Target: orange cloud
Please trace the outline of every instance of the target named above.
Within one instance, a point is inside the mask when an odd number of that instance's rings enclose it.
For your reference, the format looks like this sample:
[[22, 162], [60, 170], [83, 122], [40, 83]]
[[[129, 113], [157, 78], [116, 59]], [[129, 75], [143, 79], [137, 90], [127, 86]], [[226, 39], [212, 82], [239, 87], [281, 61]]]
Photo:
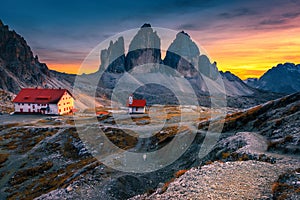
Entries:
[[[251, 77], [260, 77], [264, 72], [280, 63], [291, 62], [296, 63], [300, 63], [300, 38], [299, 36], [300, 28], [294, 28], [285, 30], [286, 29], [278, 30], [280, 29], [265, 31], [253, 31], [250, 33], [240, 32], [224, 33], [220, 33], [219, 37], [215, 37], [212, 41], [211, 39], [204, 40], [203, 45], [213, 61], [217, 61], [219, 70], [227, 71], [231, 71], [242, 79], [245, 79]], [[196, 40], [201, 42], [201, 39], [197, 33], [194, 33]]]

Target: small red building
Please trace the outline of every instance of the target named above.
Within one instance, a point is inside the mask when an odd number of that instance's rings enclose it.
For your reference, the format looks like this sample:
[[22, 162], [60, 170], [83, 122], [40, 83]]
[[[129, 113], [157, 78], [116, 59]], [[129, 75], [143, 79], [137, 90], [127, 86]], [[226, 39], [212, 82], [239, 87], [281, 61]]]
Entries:
[[142, 99], [143, 100], [136, 99], [135, 100], [131, 94], [128, 99], [127, 106], [129, 110], [128, 111], [130, 114], [134, 114], [139, 113], [137, 114], [142, 114], [146, 112], [146, 100]]
[[68, 90], [64, 89], [51, 89], [29, 88], [23, 88], [18, 94], [13, 101], [15, 110], [15, 113], [30, 113], [35, 114], [33, 113], [49, 114], [60, 115], [69, 113], [72, 111], [74, 104], [74, 99], [72, 95]]

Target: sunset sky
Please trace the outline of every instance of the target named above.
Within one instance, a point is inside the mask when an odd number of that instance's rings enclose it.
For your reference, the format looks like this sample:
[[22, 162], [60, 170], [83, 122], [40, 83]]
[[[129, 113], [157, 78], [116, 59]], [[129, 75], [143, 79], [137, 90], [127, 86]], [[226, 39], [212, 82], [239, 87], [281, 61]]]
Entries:
[[295, 0], [235, 1], [217, 1], [211, 0], [185, 1], [181, 0], [149, 1], [73, 1], [63, 2], [56, 0], [35, 1], [30, 0], [26, 1], [6, 1], [1, 3], [0, 12], [0, 19], [12, 29], [24, 37], [33, 50], [34, 54], [38, 55], [41, 62], [46, 62], [49, 68], [64, 72], [75, 73], [88, 53], [99, 43], [107, 38], [120, 32], [139, 27], [146, 22], [153, 26], [167, 28], [179, 31], [183, 30], [189, 33], [193, 39], [207, 51], [213, 61], [216, 61], [219, 69], [224, 71], [229, 70], [243, 79], [250, 77], [259, 77], [268, 69], [278, 64], [287, 62], [300, 63], [300, 1]]

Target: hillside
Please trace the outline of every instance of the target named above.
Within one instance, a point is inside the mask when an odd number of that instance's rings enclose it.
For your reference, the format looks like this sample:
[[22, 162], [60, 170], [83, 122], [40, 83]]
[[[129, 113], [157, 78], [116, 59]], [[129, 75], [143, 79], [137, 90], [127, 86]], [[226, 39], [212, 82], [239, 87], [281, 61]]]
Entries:
[[[219, 140], [210, 153], [200, 160], [198, 156], [201, 145], [207, 133], [205, 131], [209, 122], [202, 118], [189, 122], [199, 124], [199, 129], [193, 142], [183, 155], [173, 163], [157, 171], [143, 174], [117, 171], [98, 162], [89, 152], [79, 137], [72, 118], [68, 117], [22, 118], [22, 116], [7, 116], [1, 118], [0, 137], [1, 154], [0, 173], [4, 175], [0, 180], [0, 185], [4, 195], [13, 198], [30, 198], [39, 197], [38, 199], [68, 198], [77, 199], [88, 198], [125, 199], [148, 191], [150, 195], [155, 188], [159, 188], [148, 198], [153, 199], [160, 197], [168, 198], [179, 193], [191, 197], [195, 195], [192, 191], [206, 195], [208, 191], [213, 198], [222, 195], [221, 189], [227, 185], [222, 184], [212, 189], [211, 185], [207, 186], [203, 185], [202, 181], [221, 183], [217, 175], [222, 173], [224, 181], [230, 178], [231, 173], [240, 178], [226, 186], [234, 188], [225, 194], [230, 196], [235, 194], [239, 197], [251, 197], [246, 195], [258, 195], [270, 197], [274, 194], [270, 189], [280, 175], [296, 168], [300, 163], [299, 155], [300, 94], [298, 93], [242, 111], [226, 115], [224, 128]], [[165, 128], [157, 133], [139, 146], [142, 140], [124, 133], [124, 127], [116, 126], [112, 113], [98, 118], [99, 124], [91, 121], [89, 115], [76, 116], [80, 121], [81, 126], [88, 129], [94, 126], [90, 123], [95, 123], [102, 128], [109, 140], [121, 148], [138, 148], [142, 151], [152, 151], [165, 145], [174, 138], [176, 134], [184, 134], [171, 124], [183, 115], [191, 115], [189, 109], [180, 113], [176, 107], [169, 107], [167, 116], [159, 116], [168, 118], [168, 122]], [[122, 121], [122, 126], [138, 123], [147, 125], [149, 119], [143, 115], [134, 117], [134, 121]], [[248, 192], [239, 187], [240, 184], [251, 185]], [[209, 115], [209, 109], [201, 108], [202, 116]], [[193, 185], [194, 190], [185, 190], [189, 185]], [[181, 177], [177, 178], [190, 168], [194, 168]], [[219, 169], [219, 173], [212, 176], [207, 174], [213, 174]], [[220, 123], [214, 119], [212, 123]], [[213, 161], [219, 161], [210, 165]]]
[[3, 24], [0, 19], [0, 85], [0, 89], [6, 90], [15, 94], [20, 91], [21, 88], [26, 87], [41, 87], [56, 88], [61, 87], [70, 89], [73, 80], [69, 80], [72, 78], [66, 78], [73, 75], [64, 74], [62, 79], [60, 73], [54, 72], [48, 69], [47, 65], [44, 63], [39, 63], [38, 56], [34, 56], [30, 48], [24, 38], [11, 29], [10, 31], [8, 26]]
[[[157, 190], [152, 194], [139, 195], [131, 199], [212, 199], [299, 199], [300, 183], [290, 181], [297, 180], [297, 171], [299, 171], [300, 157], [299, 138], [300, 140], [300, 93], [298, 93], [243, 111], [227, 115], [222, 135], [218, 143], [209, 154], [204, 159], [200, 161], [200, 166], [196, 166], [186, 172], [186, 170], [181, 170], [168, 182], [164, 184], [160, 184]], [[201, 122], [198, 128], [206, 130], [208, 122]]]

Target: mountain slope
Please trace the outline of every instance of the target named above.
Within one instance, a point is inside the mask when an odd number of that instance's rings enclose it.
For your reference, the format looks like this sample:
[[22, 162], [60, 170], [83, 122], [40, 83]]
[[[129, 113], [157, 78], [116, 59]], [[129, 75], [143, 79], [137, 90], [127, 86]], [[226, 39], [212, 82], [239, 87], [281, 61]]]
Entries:
[[[138, 199], [176, 199], [180, 198], [195, 199], [205, 199], [209, 197], [219, 199], [272, 199], [280, 195], [286, 199], [299, 199], [299, 192], [295, 189], [299, 188], [299, 183], [289, 181], [289, 179], [297, 180], [297, 177], [291, 177], [298, 174], [300, 161], [300, 150], [299, 146], [300, 132], [300, 93], [296, 93], [240, 112], [233, 113], [226, 116], [223, 130], [219, 140], [212, 150], [204, 159], [194, 162], [194, 167], [183, 174], [186, 170], [180, 170], [174, 175], [173, 179], [169, 179], [165, 184], [160, 184], [154, 193], [146, 194], [136, 196], [131, 200]], [[200, 134], [207, 134], [205, 131], [210, 123], [223, 123], [217, 120], [199, 122], [200, 133], [196, 135], [196, 142]], [[190, 150], [195, 144], [199, 145], [202, 143], [192, 143]], [[282, 184], [275, 181], [283, 179]], [[181, 169], [187, 169], [183, 165]]]
[[9, 26], [5, 25], [0, 20], [0, 89], [2, 89], [10, 92], [17, 93], [21, 88], [26, 87], [59, 87], [70, 88], [71, 84], [71, 80], [67, 79], [62, 79], [58, 78], [59, 76], [70, 77], [73, 75], [62, 74], [49, 70], [45, 63], [40, 63], [37, 56], [34, 57], [32, 52], [25, 39], [18, 34], [14, 31], [9, 30]]
[[296, 65], [292, 63], [286, 63], [284, 64], [279, 64], [275, 67], [272, 68], [265, 73], [258, 79], [248, 79], [247, 78], [246, 83], [255, 88], [280, 93], [288, 94], [300, 91], [300, 64]]

